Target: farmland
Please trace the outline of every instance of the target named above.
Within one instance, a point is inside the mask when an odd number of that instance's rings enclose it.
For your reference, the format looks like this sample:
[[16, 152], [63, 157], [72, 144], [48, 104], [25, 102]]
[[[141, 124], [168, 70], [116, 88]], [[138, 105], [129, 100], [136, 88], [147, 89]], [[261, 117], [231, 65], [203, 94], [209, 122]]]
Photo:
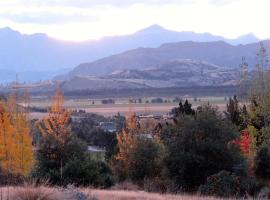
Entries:
[[[141, 100], [141, 103], [135, 102], [137, 103], [130, 103], [130, 98], [122, 98], [114, 99], [114, 103], [106, 104], [102, 104], [102, 99], [65, 99], [65, 107], [69, 109], [78, 110], [84, 110], [88, 112], [94, 113], [106, 116], [110, 116], [114, 115], [118, 113], [124, 115], [130, 111], [135, 112], [138, 114], [144, 114], [163, 115], [168, 114], [170, 110], [178, 105], [179, 101], [178, 101], [171, 97], [167, 98], [162, 98], [163, 103], [152, 103], [151, 101], [157, 97], [149, 97]], [[180, 98], [183, 100], [187, 99], [195, 108], [200, 105], [207, 104], [208, 102], [213, 105], [218, 107], [220, 110], [224, 110], [226, 106], [227, 101], [228, 97], [214, 97], [208, 96], [210, 97], [195, 97], [197, 98], [190, 97], [186, 97]], [[52, 104], [50, 99], [33, 98], [30, 103], [30, 106], [34, 107], [43, 108], [47, 108]], [[38, 116], [43, 114], [35, 112], [36, 113], [32, 113], [32, 116]]]

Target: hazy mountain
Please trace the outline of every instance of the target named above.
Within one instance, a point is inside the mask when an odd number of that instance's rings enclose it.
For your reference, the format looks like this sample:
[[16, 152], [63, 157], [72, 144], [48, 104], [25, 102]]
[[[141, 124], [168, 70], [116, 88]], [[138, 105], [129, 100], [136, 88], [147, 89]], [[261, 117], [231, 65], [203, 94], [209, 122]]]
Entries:
[[71, 68], [83, 62], [89, 62], [108, 56], [123, 52], [132, 49], [140, 47], [157, 47], [164, 43], [184, 41], [197, 41], [204, 42], [221, 40], [230, 42], [234, 44], [255, 42], [253, 41], [258, 40], [254, 37], [246, 37], [233, 40], [228, 40], [222, 37], [212, 35], [207, 33], [201, 34], [190, 32], [179, 32], [167, 30], [157, 25], [152, 26], [130, 35], [122, 36], [106, 37], [96, 41], [74, 42], [70, 42], [53, 39], [44, 34], [25, 35], [13, 30], [9, 28], [4, 28], [0, 29], [0, 69], [7, 69], [16, 72], [28, 71], [37, 72], [32, 78], [37, 80], [42, 79], [41, 72], [46, 71], [48, 72], [48, 77], [55, 75], [55, 72], [67, 68]]
[[[201, 60], [221, 66], [226, 67], [237, 68], [241, 62], [243, 55], [251, 67], [255, 65], [256, 61], [256, 54], [260, 47], [258, 43], [243, 45], [239, 45], [235, 46], [221, 41], [219, 42], [181, 42], [164, 44], [157, 48], [140, 48], [132, 50], [126, 52], [101, 59], [93, 62], [81, 64], [74, 69], [69, 73], [69, 77], [77, 75], [87, 75], [98, 76], [107, 75], [119, 70], [144, 69], [154, 67], [170, 60], [185, 59]], [[264, 43], [267, 49], [270, 49], [270, 41], [265, 41]]]
[[214, 86], [235, 85], [237, 71], [234, 69], [219, 66], [202, 61], [190, 60], [175, 60], [166, 62], [150, 69], [142, 70], [125, 70], [109, 75], [100, 77], [86, 76], [75, 76], [63, 82], [61, 86], [64, 91], [88, 90], [92, 91], [99, 90], [117, 90], [131, 88], [129, 89], [140, 88], [156, 88], [202, 86]]

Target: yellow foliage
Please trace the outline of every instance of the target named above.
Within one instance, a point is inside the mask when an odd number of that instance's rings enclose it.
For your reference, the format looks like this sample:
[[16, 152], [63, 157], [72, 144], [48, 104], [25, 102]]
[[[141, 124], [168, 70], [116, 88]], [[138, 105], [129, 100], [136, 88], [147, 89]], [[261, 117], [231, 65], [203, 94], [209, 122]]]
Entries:
[[64, 108], [64, 98], [63, 94], [59, 91], [58, 90], [53, 98], [53, 100], [51, 108], [48, 112], [48, 117], [43, 120], [44, 124], [43, 125], [39, 125], [39, 128], [43, 136], [43, 137], [52, 136], [59, 141], [59, 142], [64, 143], [66, 139], [70, 134], [70, 129], [69, 125], [70, 119], [70, 112]]
[[23, 175], [27, 175], [30, 171], [33, 165], [34, 160], [33, 153], [32, 142], [32, 138], [30, 134], [30, 128], [26, 114], [17, 110], [16, 97], [12, 96], [8, 98], [8, 102], [1, 102], [0, 109], [0, 167], [4, 172], [12, 174]]
[[122, 166], [122, 170], [127, 171], [129, 167], [130, 156], [133, 149], [137, 147], [136, 146], [138, 141], [138, 136], [141, 132], [137, 117], [135, 113], [133, 113], [129, 115], [126, 120], [126, 127], [124, 128], [123, 129], [121, 133], [117, 133], [117, 139], [118, 143], [119, 151], [115, 158], [118, 162], [120, 162]]

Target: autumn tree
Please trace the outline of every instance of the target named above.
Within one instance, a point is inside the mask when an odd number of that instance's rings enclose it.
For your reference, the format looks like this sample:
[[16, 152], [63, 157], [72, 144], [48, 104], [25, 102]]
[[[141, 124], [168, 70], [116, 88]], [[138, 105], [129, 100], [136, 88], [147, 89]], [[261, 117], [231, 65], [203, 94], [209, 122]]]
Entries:
[[16, 175], [27, 175], [31, 170], [34, 162], [32, 144], [32, 137], [30, 134], [30, 125], [28, 121], [27, 114], [23, 109], [19, 110], [17, 102], [15, 96], [11, 95], [6, 102], [1, 101], [0, 110], [0, 152], [1, 168], [4, 173]]
[[39, 147], [38, 156], [38, 162], [39, 160], [38, 167], [39, 167], [38, 171], [42, 173], [48, 168], [50, 169], [49, 165], [53, 163], [52, 167], [57, 172], [58, 171], [61, 178], [63, 173], [62, 169], [67, 159], [66, 148], [71, 140], [70, 116], [70, 112], [64, 108], [64, 97], [61, 91], [57, 91], [55, 95], [52, 100], [52, 105], [48, 112], [48, 117], [41, 121], [37, 122], [37, 125], [42, 135], [42, 141]]
[[118, 151], [117, 155], [115, 157], [115, 172], [116, 170], [119, 176], [121, 180], [122, 179], [126, 178], [129, 167], [130, 156], [133, 149], [136, 147], [137, 143], [138, 135], [140, 132], [140, 126], [138, 120], [138, 119], [135, 113], [130, 113], [126, 120], [126, 122], [125, 126], [122, 131], [123, 132], [117, 133]]
[[156, 141], [154, 136], [151, 133], [155, 127], [152, 121], [147, 121], [140, 123], [135, 113], [131, 113], [126, 120], [126, 125], [121, 132], [117, 134], [117, 142], [118, 152], [114, 158], [113, 163], [114, 170], [120, 180], [130, 179], [138, 183], [142, 181], [147, 178], [150, 179], [159, 176], [162, 167], [162, 163], [163, 159], [165, 153], [163, 145]]
[[111, 185], [113, 181], [112, 181], [110, 168], [102, 161], [92, 159], [91, 155], [87, 152], [88, 148], [86, 143], [78, 138], [75, 134], [72, 133], [71, 126], [71, 113], [64, 108], [64, 96], [59, 90], [53, 98], [52, 105], [48, 112], [48, 117], [42, 120], [37, 123], [42, 136], [41, 140], [37, 146], [37, 162], [35, 170], [33, 173], [34, 178], [48, 179], [55, 184], [66, 185], [70, 183], [81, 185], [91, 185], [107, 187]]

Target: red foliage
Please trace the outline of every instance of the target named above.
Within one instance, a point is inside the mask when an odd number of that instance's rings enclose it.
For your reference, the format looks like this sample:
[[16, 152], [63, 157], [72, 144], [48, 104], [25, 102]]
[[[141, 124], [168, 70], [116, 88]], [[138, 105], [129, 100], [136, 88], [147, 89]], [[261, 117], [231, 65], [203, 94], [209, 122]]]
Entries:
[[241, 134], [240, 138], [233, 141], [232, 143], [238, 146], [243, 153], [245, 154], [249, 154], [251, 141], [251, 138], [248, 131], [247, 130], [243, 130], [241, 133]]

